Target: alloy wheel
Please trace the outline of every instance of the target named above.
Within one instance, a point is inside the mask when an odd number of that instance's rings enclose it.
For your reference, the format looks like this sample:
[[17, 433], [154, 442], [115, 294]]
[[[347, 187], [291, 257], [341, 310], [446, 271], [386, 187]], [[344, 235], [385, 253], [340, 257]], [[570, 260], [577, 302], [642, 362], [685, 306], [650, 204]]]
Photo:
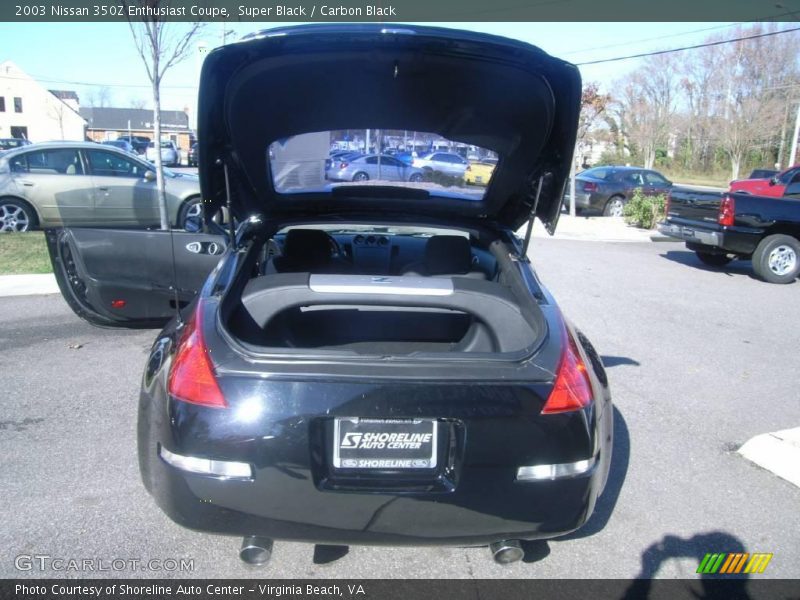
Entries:
[[190, 205], [186, 213], [186, 217], [202, 217], [202, 202], [197, 202]]
[[617, 198], [610, 201], [609, 206], [608, 212], [608, 216], [617, 217], [622, 216], [623, 212], [623, 201]]
[[11, 203], [7, 203], [0, 206], [0, 232], [24, 232], [28, 230], [30, 226], [30, 220], [28, 215], [24, 208], [16, 204]]
[[777, 275], [782, 276], [792, 272], [796, 267], [798, 258], [797, 254], [793, 248], [787, 245], [782, 244], [773, 249], [768, 256], [767, 262], [770, 270]]

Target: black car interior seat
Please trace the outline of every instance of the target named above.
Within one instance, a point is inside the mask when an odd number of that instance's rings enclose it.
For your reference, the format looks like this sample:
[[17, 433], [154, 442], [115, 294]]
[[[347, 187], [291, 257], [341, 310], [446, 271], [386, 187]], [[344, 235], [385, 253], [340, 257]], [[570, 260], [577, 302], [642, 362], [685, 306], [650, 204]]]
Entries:
[[335, 274], [347, 274], [353, 271], [352, 263], [332, 255], [335, 245], [330, 236], [325, 231], [309, 229], [291, 229], [285, 235], [281, 256], [274, 257], [268, 266], [266, 272], [301, 272]]
[[486, 273], [476, 268], [473, 262], [472, 252], [469, 240], [463, 236], [447, 235], [438, 235], [430, 238], [427, 242], [425, 248], [424, 260], [408, 265], [403, 271], [402, 275], [423, 276], [450, 276], [467, 277], [479, 279], [487, 279]]

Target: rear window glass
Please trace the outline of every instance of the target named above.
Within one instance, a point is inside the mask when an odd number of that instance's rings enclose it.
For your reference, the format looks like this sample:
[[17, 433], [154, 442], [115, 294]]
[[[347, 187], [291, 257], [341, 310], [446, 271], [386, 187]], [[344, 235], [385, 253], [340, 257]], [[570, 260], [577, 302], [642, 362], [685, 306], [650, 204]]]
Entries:
[[589, 176], [593, 178], [605, 180], [610, 179], [610, 176], [615, 172], [611, 169], [603, 168], [593, 168], [582, 172], [581, 175]]
[[487, 149], [446, 139], [436, 134], [401, 130], [375, 129], [349, 129], [303, 134], [276, 141], [268, 147], [269, 168], [273, 186], [277, 192], [287, 194], [330, 191], [336, 187], [374, 185], [423, 189], [431, 194], [475, 200], [483, 198], [490, 177], [481, 177], [481, 184], [475, 185], [465, 175], [471, 163], [466, 157], [497, 161], [497, 155]]

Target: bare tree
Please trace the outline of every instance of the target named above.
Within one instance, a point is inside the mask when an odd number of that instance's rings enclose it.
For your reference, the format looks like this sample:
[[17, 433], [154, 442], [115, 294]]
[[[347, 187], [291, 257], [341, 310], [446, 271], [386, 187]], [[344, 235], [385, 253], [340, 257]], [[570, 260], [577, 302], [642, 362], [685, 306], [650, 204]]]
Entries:
[[87, 96], [87, 105], [94, 108], [105, 108], [112, 105], [112, 90], [107, 86], [98, 86], [91, 89]]
[[584, 85], [582, 93], [581, 104], [576, 141], [576, 155], [582, 154], [596, 127], [602, 123], [604, 115], [611, 101], [611, 95], [600, 93], [598, 84], [594, 82], [589, 82]]
[[[716, 114], [719, 125], [719, 145], [729, 158], [732, 179], [738, 178], [741, 167], [749, 152], [759, 149], [764, 155], [766, 150], [772, 147], [779, 134], [789, 96], [786, 92], [796, 84], [798, 76], [796, 38], [793, 45], [791, 38], [777, 39], [780, 35], [767, 38], [756, 38], [725, 45], [715, 68], [725, 73], [726, 87]], [[758, 34], [769, 30], [759, 23], [746, 30], [737, 30], [738, 34]]]
[[136, 97], [129, 100], [129, 104], [130, 108], [140, 110], [147, 108], [147, 101], [144, 99]]
[[673, 57], [669, 55], [658, 55], [649, 58], [643, 65], [625, 78], [618, 86], [617, 96], [620, 104], [619, 111], [624, 135], [639, 153], [645, 168], [653, 168], [657, 150], [666, 147], [669, 142], [674, 122], [678, 84]]
[[159, 146], [161, 139], [161, 120], [160, 87], [165, 73], [172, 67], [186, 59], [190, 54], [192, 40], [202, 28], [202, 23], [191, 23], [188, 27], [182, 26], [184, 31], [177, 31], [178, 24], [169, 24], [152, 15], [159, 14], [159, 10], [168, 7], [170, 0], [120, 0], [127, 15], [132, 14], [128, 7], [133, 7], [135, 14], [144, 14], [140, 22], [128, 21], [138, 52], [144, 64], [152, 87], [154, 122], [154, 142], [159, 149], [156, 153], [156, 169], [161, 229], [169, 229], [170, 225], [167, 211], [165, 187], [161, 154]]
[[52, 92], [55, 101], [49, 103], [47, 111], [49, 116], [57, 121], [59, 127], [61, 140], [65, 139], [64, 125], [65, 113], [67, 110], [71, 110], [61, 99], [57, 94]]

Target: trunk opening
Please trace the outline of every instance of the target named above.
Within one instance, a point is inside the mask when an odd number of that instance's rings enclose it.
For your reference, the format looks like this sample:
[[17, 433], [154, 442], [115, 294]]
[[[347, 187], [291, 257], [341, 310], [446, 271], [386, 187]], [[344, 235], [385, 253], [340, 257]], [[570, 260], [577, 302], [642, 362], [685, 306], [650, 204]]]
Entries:
[[[292, 257], [292, 248], [284, 244], [284, 254], [253, 260], [253, 269], [243, 268], [240, 273], [254, 273], [235, 284], [224, 302], [223, 323], [228, 333], [249, 351], [258, 354], [325, 357], [329, 359], [338, 355], [352, 359], [364, 357], [420, 359], [427, 357], [519, 360], [530, 355], [543, 340], [547, 329], [541, 309], [521, 270], [526, 267], [511, 258], [517, 251], [498, 239], [482, 247], [468, 243], [465, 237], [460, 244], [434, 237], [427, 240], [394, 236], [386, 245], [387, 256], [397, 254], [403, 261], [386, 261], [394, 266], [383, 273], [375, 273], [371, 262], [368, 275], [357, 274], [359, 253], [345, 253], [356, 261], [330, 260], [320, 246], [321, 257], [309, 252], [323, 271], [317, 272], [302, 260], [301, 270], [275, 271], [299, 265]], [[346, 249], [349, 244], [346, 234], [337, 234], [336, 244]], [[250, 248], [249, 257], [263, 256], [260, 248]], [[280, 240], [269, 240], [270, 247], [281, 247]], [[431, 250], [445, 249], [439, 256]], [[449, 272], [438, 273], [436, 266]]]

